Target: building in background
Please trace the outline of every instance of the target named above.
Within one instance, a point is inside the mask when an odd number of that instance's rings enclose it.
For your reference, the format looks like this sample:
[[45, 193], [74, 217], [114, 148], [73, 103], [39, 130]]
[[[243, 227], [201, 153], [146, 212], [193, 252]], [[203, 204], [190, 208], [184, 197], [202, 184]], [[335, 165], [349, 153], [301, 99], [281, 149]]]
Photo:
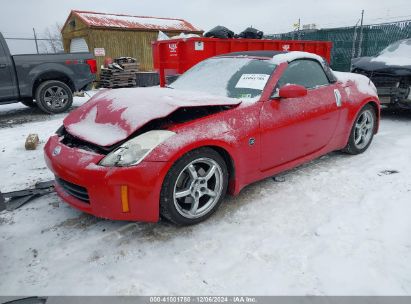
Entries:
[[63, 44], [66, 52], [91, 52], [95, 54], [99, 69], [106, 57], [114, 58], [127, 56], [136, 58], [140, 64], [140, 70], [145, 71], [149, 71], [153, 70], [153, 63], [151, 42], [156, 40], [160, 30], [170, 36], [177, 35], [181, 33], [202, 35], [203, 31], [185, 20], [179, 19], [135, 16], [102, 13], [72, 10], [62, 29]]

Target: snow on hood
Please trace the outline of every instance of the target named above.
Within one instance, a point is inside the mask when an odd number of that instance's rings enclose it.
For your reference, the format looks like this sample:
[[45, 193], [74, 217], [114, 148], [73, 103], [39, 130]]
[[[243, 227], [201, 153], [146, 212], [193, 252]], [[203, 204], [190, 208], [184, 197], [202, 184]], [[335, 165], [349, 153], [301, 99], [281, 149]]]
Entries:
[[150, 88], [129, 88], [110, 90], [105, 90], [97, 94], [87, 103], [70, 113], [64, 120], [64, 126], [69, 133], [83, 140], [102, 146], [109, 146], [125, 139], [145, 124], [155, 119], [165, 117], [180, 108], [185, 107], [211, 106], [226, 105], [234, 106], [240, 104], [242, 100], [206, 94], [201, 92], [187, 91], [155, 87]]
[[375, 86], [371, 80], [367, 77], [363, 75], [359, 74], [344, 72], [340, 72], [332, 71], [336, 77], [339, 81], [348, 86], [350, 81], [352, 81], [356, 86], [359, 92], [363, 93], [364, 94], [373, 96], [378, 97], [377, 90]]
[[385, 49], [376, 57], [371, 59], [371, 61], [384, 63], [385, 65], [406, 66], [411, 66], [411, 39], [405, 39], [392, 44]]

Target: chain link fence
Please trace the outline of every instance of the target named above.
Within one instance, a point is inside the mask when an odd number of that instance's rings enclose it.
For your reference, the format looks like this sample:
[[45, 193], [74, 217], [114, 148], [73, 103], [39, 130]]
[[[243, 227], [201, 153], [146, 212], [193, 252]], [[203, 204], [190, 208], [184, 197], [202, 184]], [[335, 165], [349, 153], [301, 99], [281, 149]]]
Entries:
[[333, 41], [333, 47], [331, 57], [331, 66], [334, 70], [343, 71], [349, 71], [351, 66], [351, 59], [356, 57], [365, 56], [375, 56], [383, 49], [393, 42], [403, 39], [411, 38], [411, 20], [400, 21], [387, 23], [369, 25], [348, 27], [313, 30], [304, 30], [278, 34], [268, 35], [265, 37], [270, 39], [293, 40], [308, 40]]

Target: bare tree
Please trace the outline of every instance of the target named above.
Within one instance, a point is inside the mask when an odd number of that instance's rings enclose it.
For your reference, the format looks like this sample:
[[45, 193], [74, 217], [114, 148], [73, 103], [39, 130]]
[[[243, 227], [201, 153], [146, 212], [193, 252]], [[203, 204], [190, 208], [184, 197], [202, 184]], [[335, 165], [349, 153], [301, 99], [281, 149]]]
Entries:
[[42, 40], [41, 46], [44, 53], [51, 53], [49, 52], [56, 53], [62, 52], [64, 51], [61, 33], [61, 28], [63, 27], [59, 24], [57, 23], [53, 26], [49, 27], [44, 31], [43, 35], [46, 40]]

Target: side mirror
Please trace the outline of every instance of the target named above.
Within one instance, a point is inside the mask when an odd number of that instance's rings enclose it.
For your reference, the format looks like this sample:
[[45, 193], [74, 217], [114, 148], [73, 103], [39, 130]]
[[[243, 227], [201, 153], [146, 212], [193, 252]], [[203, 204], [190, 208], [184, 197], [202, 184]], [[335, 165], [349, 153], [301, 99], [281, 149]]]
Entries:
[[294, 98], [303, 97], [307, 95], [308, 93], [307, 89], [303, 86], [294, 84], [288, 84], [283, 86], [279, 89], [278, 96], [278, 97], [283, 98]]

